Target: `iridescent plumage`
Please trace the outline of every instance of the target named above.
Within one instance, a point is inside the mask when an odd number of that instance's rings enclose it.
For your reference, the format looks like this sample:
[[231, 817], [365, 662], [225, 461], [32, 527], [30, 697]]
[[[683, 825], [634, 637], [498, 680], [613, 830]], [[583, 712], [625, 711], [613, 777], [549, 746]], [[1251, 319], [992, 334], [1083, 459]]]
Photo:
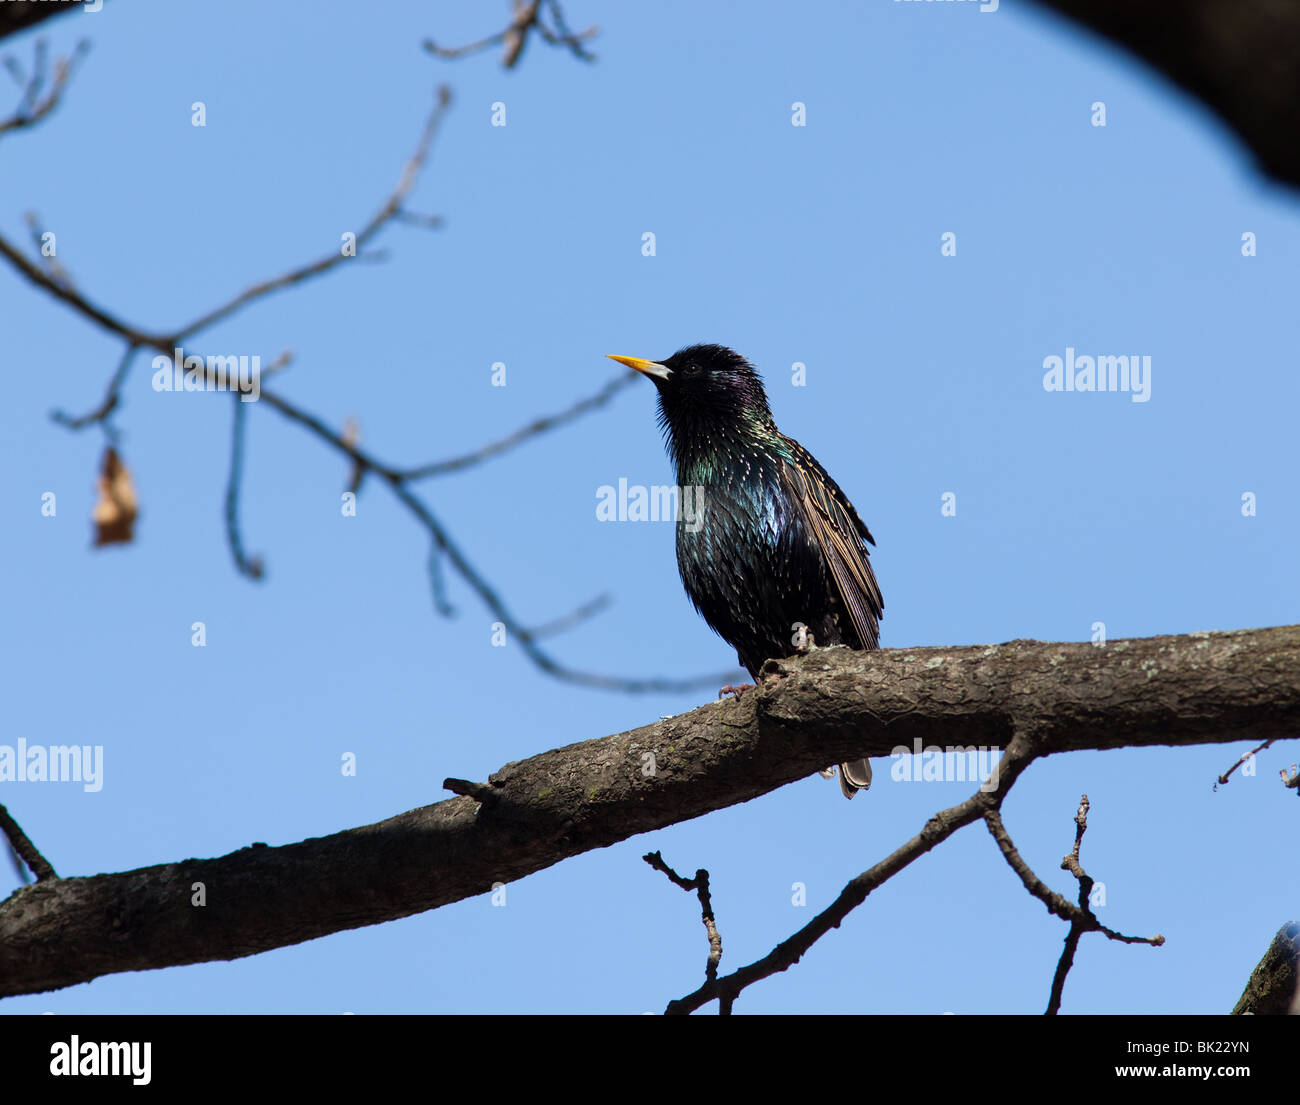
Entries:
[[[710, 626], [736, 649], [740, 662], [755, 678], [765, 658], [792, 655], [799, 624], [805, 625], [818, 646], [841, 644], [860, 649], [878, 649], [883, 600], [868, 558], [867, 544], [875, 541], [847, 497], [808, 451], [776, 428], [759, 375], [743, 357], [720, 345], [687, 346], [661, 363], [616, 357], [647, 375], [659, 390], [659, 416], [680, 488], [702, 488], [702, 511], [697, 519], [680, 519], [677, 528], [677, 562], [688, 597]], [[870, 763], [862, 760], [840, 765], [841, 786], [847, 797], [870, 784]]]

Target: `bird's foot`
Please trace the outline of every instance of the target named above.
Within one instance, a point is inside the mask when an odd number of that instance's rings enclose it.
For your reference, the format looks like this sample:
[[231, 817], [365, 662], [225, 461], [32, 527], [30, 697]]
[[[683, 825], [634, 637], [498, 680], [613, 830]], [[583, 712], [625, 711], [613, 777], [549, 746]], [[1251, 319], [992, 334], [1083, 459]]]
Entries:
[[831, 766], [820, 770], [818, 773], [823, 779], [832, 779], [836, 777], [837, 773], [836, 767]]
[[751, 683], [737, 685], [726, 685], [721, 688], [718, 693], [719, 700], [728, 694], [733, 694], [738, 697], [746, 690], [755, 688], [755, 684]]

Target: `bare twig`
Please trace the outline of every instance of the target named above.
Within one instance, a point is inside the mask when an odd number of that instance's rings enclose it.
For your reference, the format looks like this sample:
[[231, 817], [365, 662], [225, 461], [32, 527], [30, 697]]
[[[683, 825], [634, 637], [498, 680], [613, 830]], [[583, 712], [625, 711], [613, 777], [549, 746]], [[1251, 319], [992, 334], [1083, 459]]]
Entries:
[[1162, 937], [1131, 937], [1111, 929], [1099, 923], [1094, 915], [1086, 912], [1049, 888], [1040, 880], [1020, 855], [1005, 828], [998, 811], [992, 811], [984, 816], [991, 833], [1012, 870], [1020, 877], [1027, 890], [1035, 897], [1044, 902], [1050, 912], [1065, 920], [1086, 922], [1093, 930], [1101, 932], [1109, 939], [1125, 943], [1147, 943], [1157, 947], [1164, 942]]
[[434, 476], [439, 476], [462, 470], [507, 452], [533, 437], [557, 428], [605, 405], [639, 376], [635, 371], [629, 371], [610, 380], [597, 392], [556, 413], [540, 417], [500, 439], [465, 454], [403, 471], [400, 475], [403, 480], [418, 480]]
[[263, 578], [264, 566], [260, 558], [250, 558], [245, 554], [238, 518], [239, 497], [242, 477], [246, 405], [239, 394], [234, 392], [232, 399], [233, 409], [231, 452], [229, 473], [225, 498], [225, 514], [227, 539], [237, 570], [250, 579], [259, 580]]
[[[259, 399], [353, 460], [353, 481], [368, 471], [378, 475], [431, 535], [428, 570], [436, 610], [445, 616], [455, 613], [447, 597], [442, 561], [444, 556], [519, 645], [530, 661], [552, 677], [579, 685], [628, 693], [692, 691], [734, 678], [734, 671], [682, 679], [607, 676], [566, 667], [539, 646], [538, 640], [563, 624], [573, 626], [605, 606], [599, 599], [588, 601], [562, 617], [533, 630], [512, 615], [501, 596], [474, 567], [427, 504], [406, 485], [409, 479], [465, 467], [501, 453], [548, 429], [552, 429], [605, 404], [627, 382], [620, 377], [606, 384], [598, 393], [557, 414], [542, 418], [472, 455], [406, 472], [379, 461], [342, 433], [263, 386]], [[127, 348], [100, 406], [77, 419], [57, 412], [54, 420], [75, 429], [98, 423], [114, 438], [110, 417], [119, 404], [120, 390], [135, 352], [143, 346], [172, 357], [180, 341], [224, 319], [251, 301], [331, 269], [342, 255], [332, 255], [252, 287], [174, 333], [149, 332], [133, 327], [90, 301], [83, 293], [52, 278], [0, 235], [0, 253], [32, 283], [125, 341]], [[365, 245], [387, 222], [398, 215], [426, 160], [440, 121], [450, 101], [446, 88], [440, 90], [414, 155], [407, 161], [395, 190], [357, 236], [358, 245]], [[238, 498], [242, 471], [243, 413], [235, 414], [231, 466], [225, 501], [227, 538], [238, 570], [254, 579], [260, 575], [261, 563], [244, 555], [238, 524]], [[286, 362], [283, 356], [263, 378]]]
[[[710, 948], [705, 968], [706, 984], [715, 983], [722, 954], [722, 941], [717, 927], [712, 905], [709, 884], [709, 872], [705, 869], [698, 869], [693, 879], [688, 880], [679, 875], [664, 861], [660, 852], [656, 851], [643, 856], [643, 860], [654, 869], [663, 872], [673, 884], [687, 892], [696, 892], [701, 906], [702, 918]], [[727, 1015], [731, 1013], [733, 1001], [732, 995], [723, 995], [720, 999], [720, 1014]]]
[[546, 0], [555, 29], [553, 33], [542, 23], [538, 22], [538, 31], [546, 42], [552, 45], [561, 45], [569, 48], [575, 57], [585, 61], [592, 62], [596, 60], [594, 55], [585, 50], [581, 43], [596, 36], [600, 32], [595, 24], [578, 33], [573, 32], [568, 25], [558, 0]]
[[120, 402], [120, 393], [138, 347], [129, 341], [111, 378], [103, 400], [97, 407], [81, 416], [71, 416], [61, 410], [50, 413], [53, 421], [72, 430], [80, 430], [95, 424], [101, 425], [111, 443], [116, 443], [117, 434], [111, 420]]
[[47, 879], [57, 879], [57, 875], [52, 867], [43, 857], [21, 828], [8, 812], [4, 805], [0, 804], [0, 826], [15, 854], [20, 857], [36, 878], [38, 882]]
[[1213, 789], [1217, 791], [1219, 785], [1226, 784], [1233, 773], [1250, 759], [1271, 746], [1277, 738], [1264, 741], [1254, 748], [1242, 754], [1234, 764], [1224, 773], [1219, 776]]
[[1070, 871], [1080, 883], [1087, 882], [1089, 894], [1092, 888], [1092, 881], [1081, 868], [1079, 861], [1079, 856], [1082, 838], [1087, 828], [1087, 817], [1090, 807], [1089, 800], [1085, 792], [1082, 797], [1074, 819], [1076, 826], [1076, 836], [1072, 850], [1061, 860], [1061, 869]]
[[168, 354], [172, 354], [174, 343], [165, 335], [151, 334], [128, 324], [94, 303], [82, 293], [74, 289], [62, 286], [31, 262], [4, 237], [0, 235], [0, 254], [29, 281], [104, 328], [120, 336], [130, 345], [156, 348]]
[[46, 92], [46, 83], [49, 79], [47, 43], [42, 39], [36, 42], [32, 74], [28, 79], [15, 59], [6, 58], [6, 68], [23, 86], [23, 94], [18, 108], [10, 117], [0, 120], [0, 135], [33, 126], [44, 118], [59, 104], [73, 72], [89, 51], [89, 41], [79, 41], [70, 56], [55, 60], [52, 84]]
[[[355, 237], [356, 257], [362, 257], [364, 248], [388, 222], [398, 216], [428, 158], [430, 148], [451, 101], [451, 91], [445, 84], [437, 90], [436, 106], [428, 117], [415, 151], [404, 167], [395, 189]], [[255, 300], [325, 273], [349, 257], [342, 249], [337, 249], [315, 261], [253, 286], [240, 293], [224, 304], [198, 317], [173, 335], [173, 344], [177, 344], [183, 339], [208, 328]]]
[[[509, 610], [500, 595], [475, 569], [425, 503], [412, 492], [401, 479], [375, 468], [376, 472], [385, 476], [395, 494], [422, 523], [431, 535], [436, 549], [446, 554], [451, 564], [497, 620], [503, 624], [537, 667], [559, 680], [593, 688], [634, 693], [669, 691], [681, 692], [715, 685], [720, 677], [719, 673], [686, 679], [668, 679], [660, 677], [632, 678], [601, 675], [570, 668], [560, 663], [538, 646], [534, 637]], [[263, 390], [262, 396], [275, 404], [280, 401]]]
[[[598, 35], [598, 28], [594, 25], [579, 33], [573, 32], [568, 26], [558, 0], [513, 0], [513, 15], [509, 25], [501, 31], [460, 47], [441, 47], [429, 38], [422, 43], [425, 50], [436, 57], [447, 60], [453, 60], [479, 53], [498, 45], [504, 45], [502, 68], [511, 69], [518, 63], [531, 33], [535, 31], [547, 44], [567, 48], [575, 57], [591, 63], [596, 58], [582, 44]], [[553, 26], [548, 27], [542, 17], [544, 11], [549, 13]]]
[[45, 261], [47, 270], [52, 280], [66, 287], [70, 288], [74, 285], [70, 275], [54, 253], [47, 255], [44, 251], [44, 243], [39, 217], [35, 211], [28, 211], [25, 215], [25, 221], [30, 232], [34, 248]]
[[525, 631], [528, 638], [534, 641], [566, 632], [611, 606], [612, 600], [608, 593], [603, 593], [574, 608], [569, 612], [543, 624], [531, 627]]
[[1087, 815], [1090, 808], [1088, 797], [1084, 794], [1075, 816], [1076, 836], [1072, 851], [1061, 860], [1061, 869], [1070, 871], [1079, 882], [1078, 904], [1084, 917], [1073, 918], [1053, 981], [1047, 1012], [1051, 1016], [1059, 1011], [1064, 982], [1072, 965], [1074, 954], [1083, 933], [1092, 930], [1104, 931], [1109, 938], [1128, 943], [1146, 943], [1159, 947], [1165, 942], [1163, 936], [1158, 934], [1151, 938], [1129, 937], [1114, 933], [1100, 924], [1092, 913], [1090, 898], [1095, 881], [1080, 867], [1079, 856], [1082, 838], [1087, 828]]
[[940, 812], [930, 818], [920, 832], [884, 859], [850, 881], [832, 904], [761, 959], [701, 987], [693, 993], [669, 1003], [665, 1011], [669, 1014], [688, 1014], [715, 998], [733, 1000], [748, 985], [792, 967], [825, 934], [836, 927], [878, 887], [964, 826], [980, 818], [990, 809], [995, 809], [1033, 757], [1028, 737], [1018, 734], [1008, 743], [999, 763], [999, 783], [996, 791], [979, 790], [963, 803]]
[[[225, 516], [227, 543], [238, 571], [250, 579], [261, 580], [264, 576], [265, 568], [261, 557], [248, 557], [245, 553], [239, 521], [239, 498], [242, 486], [243, 462], [246, 427], [246, 405], [237, 389], [232, 393], [233, 413], [230, 463], [225, 500]], [[265, 380], [283, 370], [293, 361], [292, 351], [286, 350], [261, 372], [261, 379]]]
[[455, 794], [472, 798], [483, 806], [491, 806], [497, 804], [502, 796], [500, 791], [487, 784], [456, 778], [446, 778], [443, 783], [443, 788]]
[[1164, 937], [1131, 937], [1102, 925], [1091, 911], [1089, 899], [1093, 884], [1079, 867], [1078, 854], [1083, 832], [1086, 828], [1087, 799], [1086, 794], [1076, 816], [1077, 833], [1074, 849], [1062, 862], [1062, 867], [1078, 871], [1080, 877], [1080, 900], [1077, 906], [1048, 888], [1037, 876], [1020, 855], [1006, 829], [998, 810], [990, 810], [984, 816], [986, 824], [1008, 864], [1019, 877], [1029, 893], [1044, 903], [1050, 912], [1071, 924], [1064, 949], [1055, 972], [1047, 1012], [1052, 1015], [1058, 1011], [1065, 978], [1070, 969], [1079, 940], [1084, 932], [1099, 931], [1112, 940], [1129, 944], [1140, 943], [1162, 946]]

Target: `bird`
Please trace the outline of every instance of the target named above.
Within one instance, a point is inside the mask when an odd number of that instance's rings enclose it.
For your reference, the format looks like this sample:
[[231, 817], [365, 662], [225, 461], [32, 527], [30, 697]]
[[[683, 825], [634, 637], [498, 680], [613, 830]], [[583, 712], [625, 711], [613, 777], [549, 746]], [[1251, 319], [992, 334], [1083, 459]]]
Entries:
[[[699, 502], [703, 508], [690, 518], [678, 516], [675, 551], [683, 586], [694, 607], [714, 631], [736, 650], [739, 662], [755, 680], [765, 659], [791, 656], [809, 633], [817, 646], [843, 645], [860, 650], [877, 650], [884, 599], [868, 557], [875, 540], [844, 492], [808, 450], [777, 429], [760, 374], [743, 356], [720, 344], [687, 345], [661, 362], [620, 355], [606, 355], [649, 378], [658, 392], [658, 421], [676, 472], [680, 503]], [[839, 782], [846, 799], [871, 785], [870, 762], [863, 759], [839, 764]]]

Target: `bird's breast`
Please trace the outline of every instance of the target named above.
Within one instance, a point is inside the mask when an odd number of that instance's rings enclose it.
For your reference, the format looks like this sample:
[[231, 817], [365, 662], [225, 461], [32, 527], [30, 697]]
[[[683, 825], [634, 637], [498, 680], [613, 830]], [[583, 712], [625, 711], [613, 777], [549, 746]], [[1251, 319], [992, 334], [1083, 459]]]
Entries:
[[[700, 472], [694, 485], [688, 472], [683, 482], [682, 504], [691, 503], [693, 512], [680, 512], [676, 536], [677, 559], [683, 585], [694, 606], [715, 631], [735, 646], [745, 663], [773, 655], [784, 655], [794, 621], [809, 621], [826, 603], [824, 566], [819, 551], [812, 545], [800, 518], [781, 485], [778, 472], [766, 465], [730, 465], [722, 478]], [[696, 488], [688, 498], [684, 486]]]

